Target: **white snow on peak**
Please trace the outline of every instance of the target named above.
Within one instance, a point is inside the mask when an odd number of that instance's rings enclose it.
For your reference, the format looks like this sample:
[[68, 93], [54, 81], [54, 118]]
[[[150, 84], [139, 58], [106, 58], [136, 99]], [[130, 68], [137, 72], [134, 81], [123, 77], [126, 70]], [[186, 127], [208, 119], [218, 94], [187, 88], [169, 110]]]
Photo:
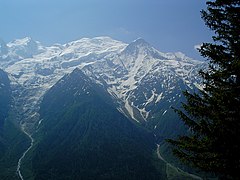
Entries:
[[11, 48], [11, 47], [15, 46], [19, 46], [28, 45], [32, 40], [32, 38], [30, 37], [24, 37], [26, 38], [18, 39], [17, 39], [8, 43], [7, 46]]
[[40, 44], [40, 42], [36, 41], [29, 37], [28, 37], [21, 39], [17, 39], [6, 44], [8, 52], [5, 56], [6, 56], [5, 59], [7, 59], [10, 65], [20, 60], [27, 58], [32, 57], [37, 54], [39, 54], [45, 51], [45, 47]]
[[131, 43], [132, 44], [143, 44], [148, 45], [150, 44], [146, 42], [143, 38], [140, 37], [138, 38]]
[[144, 40], [140, 38], [129, 44], [124, 43], [113, 39], [109, 37], [96, 37], [94, 38], [85, 38], [64, 44], [55, 44], [51, 46], [45, 47], [38, 42], [34, 41], [30, 38], [26, 38], [13, 41], [7, 44], [9, 48], [8, 60], [4, 61], [0, 61], [0, 67], [9, 73], [16, 84], [21, 85], [26, 91], [25, 103], [26, 109], [29, 108], [29, 104], [33, 104], [36, 108], [45, 92], [67, 73], [71, 73], [75, 68], [79, 68], [88, 76], [99, 84], [104, 85], [111, 96], [118, 100], [122, 106], [118, 108], [120, 112], [131, 115], [129, 116], [140, 123], [140, 116], [144, 121], [151, 116], [151, 112], [146, 107], [156, 105], [164, 98], [175, 89], [177, 88], [176, 81], [184, 81], [189, 88], [196, 80], [196, 72], [203, 63], [199, 61], [186, 57], [183, 53], [164, 53], [160, 52], [154, 48]]
[[84, 55], [91, 53], [101, 54], [101, 53], [118, 51], [119, 49], [123, 49], [127, 46], [125, 43], [115, 40], [114, 40], [109, 37], [96, 37], [96, 38], [89, 39], [91, 38], [83, 38], [79, 40], [68, 43], [64, 45], [65, 49], [62, 53], [71, 53], [86, 54]]

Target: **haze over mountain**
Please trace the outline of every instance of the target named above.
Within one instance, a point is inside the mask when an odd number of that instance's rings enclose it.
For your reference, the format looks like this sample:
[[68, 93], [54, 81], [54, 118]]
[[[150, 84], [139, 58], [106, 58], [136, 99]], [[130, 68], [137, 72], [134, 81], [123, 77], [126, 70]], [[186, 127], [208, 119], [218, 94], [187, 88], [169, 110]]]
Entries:
[[[8, 74], [12, 101], [7, 103], [10, 112], [19, 114], [13, 117], [0, 119], [3, 124], [9, 121], [18, 125], [18, 129], [31, 137], [32, 143], [31, 147], [18, 163], [11, 163], [12, 167], [21, 165], [18, 172], [28, 179], [77, 179], [81, 178], [88, 179], [128, 179], [146, 179], [150, 177], [154, 179], [171, 179], [172, 175], [164, 162], [157, 158], [157, 144], [164, 144], [164, 139], [187, 131], [171, 108], [172, 106], [177, 107], [183, 99], [182, 90], [193, 90], [200, 88], [198, 84], [200, 80], [197, 74], [200, 68], [204, 68], [205, 62], [192, 59], [180, 52], [172, 53], [164, 53], [157, 50], [144, 40], [140, 38], [129, 44], [106, 37], [86, 38], [64, 44], [56, 44], [46, 47], [39, 42], [28, 37], [7, 43], [1, 42], [0, 50], [0, 68]], [[174, 177], [184, 179], [185, 175], [175, 172]], [[6, 178], [12, 173], [3, 173]]]
[[173, 0], [129, 0], [114, 1], [104, 0], [70, 0], [66, 1], [52, 0], [22, 0], [24, 1], [15, 0], [7, 1], [1, 1], [0, 22], [4, 25], [0, 32], [0, 37], [7, 42], [27, 36], [30, 36], [48, 46], [58, 42], [62, 44], [85, 37], [110, 36], [116, 39], [129, 43], [138, 37], [142, 37], [153, 45], [158, 49], [164, 52], [172, 52], [179, 51], [183, 52], [189, 56], [197, 59], [202, 58], [194, 48], [195, 45], [211, 41], [211, 35], [201, 18], [200, 11], [206, 8], [205, 1]]

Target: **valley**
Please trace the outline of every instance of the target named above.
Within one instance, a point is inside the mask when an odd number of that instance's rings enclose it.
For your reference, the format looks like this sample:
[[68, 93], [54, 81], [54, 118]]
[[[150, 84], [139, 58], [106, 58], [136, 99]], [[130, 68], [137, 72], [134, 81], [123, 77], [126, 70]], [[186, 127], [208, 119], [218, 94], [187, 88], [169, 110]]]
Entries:
[[24, 151], [22, 155], [18, 161], [17, 168], [16, 172], [21, 180], [25, 180], [24, 179], [21, 172], [21, 166], [22, 162], [24, 159], [27, 153], [30, 151], [33, 146], [34, 142], [34, 140], [30, 134], [24, 130], [24, 127], [21, 128], [23, 133], [24, 133], [28, 136], [31, 141], [30, 146], [25, 150], [27, 151]]

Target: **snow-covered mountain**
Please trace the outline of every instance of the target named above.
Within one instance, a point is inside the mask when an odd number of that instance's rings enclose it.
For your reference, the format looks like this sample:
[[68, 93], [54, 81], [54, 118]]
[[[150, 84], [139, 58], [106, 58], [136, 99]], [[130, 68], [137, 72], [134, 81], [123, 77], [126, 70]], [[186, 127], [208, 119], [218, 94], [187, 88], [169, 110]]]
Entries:
[[[10, 74], [12, 85], [15, 89], [15, 106], [20, 108], [25, 117], [19, 121], [35, 124], [38, 120], [38, 110], [41, 99], [47, 90], [63, 77], [66, 73], [71, 73], [74, 69], [78, 68], [93, 80], [104, 87], [115, 100], [118, 105], [118, 110], [132, 119], [142, 124], [148, 123], [153, 119], [166, 115], [169, 109], [181, 96], [181, 91], [187, 88], [195, 88], [199, 81], [197, 74], [198, 70], [205, 65], [202, 61], [194, 60], [181, 53], [161, 53], [141, 38], [129, 44], [106, 37], [97, 37], [95, 38], [85, 38], [65, 44], [56, 44], [46, 47], [39, 42], [35, 41], [30, 38], [19, 39], [6, 44], [1, 41], [0, 64], [0, 68], [4, 70]], [[156, 129], [159, 123], [154, 121], [151, 126]]]

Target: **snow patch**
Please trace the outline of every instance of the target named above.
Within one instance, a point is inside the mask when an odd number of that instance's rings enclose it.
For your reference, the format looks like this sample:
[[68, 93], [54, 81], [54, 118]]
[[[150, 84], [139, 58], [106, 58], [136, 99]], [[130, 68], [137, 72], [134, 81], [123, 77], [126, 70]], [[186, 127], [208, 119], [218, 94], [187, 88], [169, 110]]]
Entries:
[[166, 114], [167, 110], [165, 110], [162, 115], [163, 116]]

